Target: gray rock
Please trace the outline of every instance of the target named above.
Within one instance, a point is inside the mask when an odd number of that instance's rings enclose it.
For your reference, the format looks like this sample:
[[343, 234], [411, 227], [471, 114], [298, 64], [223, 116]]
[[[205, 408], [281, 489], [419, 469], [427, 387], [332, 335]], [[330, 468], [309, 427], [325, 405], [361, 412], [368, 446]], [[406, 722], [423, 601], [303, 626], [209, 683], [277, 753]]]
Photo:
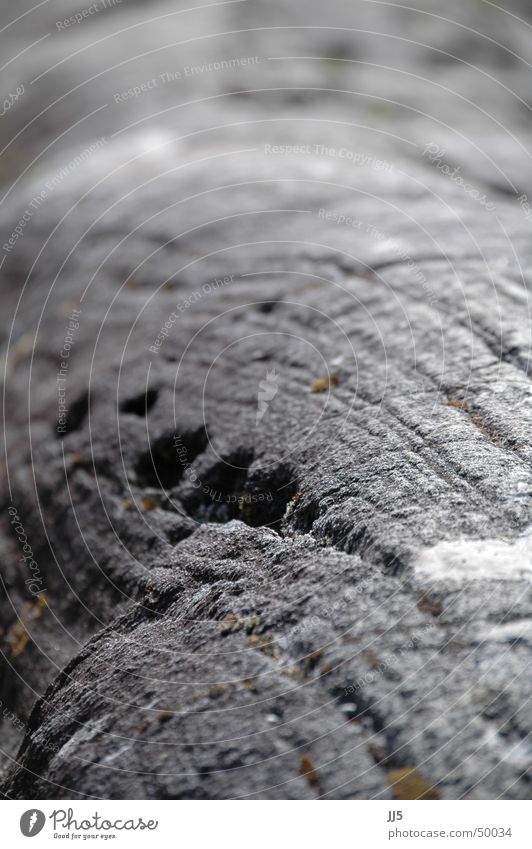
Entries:
[[[29, 206], [31, 214], [0, 267], [2, 297], [14, 316], [6, 351], [7, 451], [2, 546], [4, 674], [2, 688], [3, 794], [9, 798], [528, 798], [530, 794], [530, 534], [532, 506], [529, 288], [532, 256], [526, 208], [516, 199], [530, 184], [529, 156], [520, 141], [530, 118], [518, 96], [528, 80], [522, 22], [488, 5], [450, 4], [457, 25], [433, 17], [440, 5], [428, 2], [419, 14], [367, 3], [298, 5], [247, 3], [188, 13], [159, 2], [148, 26], [140, 3], [57, 32], [25, 55], [26, 92], [0, 127], [8, 153], [0, 227], [4, 245]], [[38, 567], [23, 565], [9, 505], [14, 506]], [[116, 102], [112, 94], [156, 78], [154, 87]], [[38, 38], [26, 19], [20, 38]], [[160, 80], [171, 69], [183, 70], [178, 80]], [[225, 60], [227, 67], [185, 71]], [[45, 19], [52, 27], [62, 2]], [[59, 389], [69, 412], [61, 418]]]

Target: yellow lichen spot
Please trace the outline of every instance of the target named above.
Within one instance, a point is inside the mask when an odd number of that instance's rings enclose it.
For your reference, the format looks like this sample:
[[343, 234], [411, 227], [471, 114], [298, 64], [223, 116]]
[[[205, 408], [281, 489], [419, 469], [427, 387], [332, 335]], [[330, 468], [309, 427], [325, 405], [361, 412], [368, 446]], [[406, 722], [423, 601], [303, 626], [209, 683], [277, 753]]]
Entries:
[[271, 639], [269, 640], [258, 635], [254, 634], [248, 638], [247, 644], [251, 647], [258, 650], [274, 659], [278, 659], [275, 650], [275, 642]]
[[224, 635], [239, 630], [239, 617], [234, 614], [228, 614], [219, 624], [220, 633]]
[[150, 497], [143, 497], [140, 501], [140, 507], [143, 512], [148, 512], [152, 510], [157, 506], [155, 500]]
[[19, 657], [24, 651], [29, 641], [29, 636], [23, 624], [19, 621], [13, 625], [8, 633], [7, 642], [11, 650], [12, 657]]
[[394, 798], [401, 800], [438, 800], [439, 796], [435, 789], [420, 775], [414, 767], [405, 767], [389, 771], [387, 776]]
[[443, 609], [442, 604], [437, 598], [433, 598], [426, 593], [422, 595], [417, 603], [417, 607], [421, 610], [425, 612], [429, 613], [434, 616], [439, 616], [442, 612]]
[[260, 616], [254, 613], [247, 616], [241, 617], [241, 626], [246, 632], [250, 632], [260, 624]]
[[320, 776], [309, 753], [305, 753], [301, 756], [300, 763], [300, 773], [307, 781], [311, 786], [315, 787], [319, 784]]
[[459, 399], [448, 399], [447, 404], [448, 406], [465, 411], [469, 409], [467, 401]]
[[28, 625], [40, 618], [42, 611], [47, 607], [47, 601], [45, 593], [40, 593], [35, 604], [29, 603], [25, 604], [16, 621], [9, 630], [6, 636], [6, 642], [13, 657], [18, 657], [24, 652], [30, 640], [30, 636], [27, 629]]
[[281, 671], [283, 675], [292, 679], [301, 682], [305, 682], [306, 676], [302, 670], [297, 664], [292, 666], [284, 666]]
[[492, 432], [480, 416], [474, 415], [470, 415], [470, 419], [473, 424], [477, 427], [484, 437], [489, 440], [497, 447], [501, 447], [502, 443], [502, 440], [499, 434]]
[[213, 686], [209, 690], [209, 695], [213, 698], [217, 698], [224, 694], [227, 688], [222, 684], [218, 684]]
[[314, 380], [310, 387], [311, 392], [315, 393], [319, 393], [327, 391], [329, 389], [337, 386], [339, 382], [336, 374], [331, 374]]
[[235, 632], [242, 629], [249, 633], [260, 624], [260, 616], [257, 614], [253, 614], [245, 616], [238, 616], [235, 614], [228, 614], [219, 624], [220, 633], [223, 635]]
[[164, 723], [172, 719], [173, 715], [174, 715], [172, 711], [168, 709], [160, 710], [156, 716], [156, 720], [160, 723]]
[[33, 350], [35, 342], [35, 335], [28, 333], [20, 336], [10, 349], [7, 361], [7, 366], [9, 370], [14, 369], [22, 361], [28, 358]]

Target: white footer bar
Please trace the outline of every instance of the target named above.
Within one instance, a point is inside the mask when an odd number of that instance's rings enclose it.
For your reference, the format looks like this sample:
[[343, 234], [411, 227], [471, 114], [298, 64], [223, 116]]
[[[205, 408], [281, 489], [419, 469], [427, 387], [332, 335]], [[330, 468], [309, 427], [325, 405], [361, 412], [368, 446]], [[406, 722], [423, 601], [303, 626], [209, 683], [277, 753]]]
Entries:
[[1, 845], [8, 847], [88, 846], [147, 847], [162, 849], [169, 847], [207, 847], [214, 849], [326, 849], [333, 847], [348, 849], [369, 849], [387, 847], [439, 847], [445, 849], [456, 847], [507, 847], [511, 849], [531, 849], [532, 801], [413, 801], [399, 802], [377, 801], [211, 801], [3, 801], [0, 813], [2, 826]]

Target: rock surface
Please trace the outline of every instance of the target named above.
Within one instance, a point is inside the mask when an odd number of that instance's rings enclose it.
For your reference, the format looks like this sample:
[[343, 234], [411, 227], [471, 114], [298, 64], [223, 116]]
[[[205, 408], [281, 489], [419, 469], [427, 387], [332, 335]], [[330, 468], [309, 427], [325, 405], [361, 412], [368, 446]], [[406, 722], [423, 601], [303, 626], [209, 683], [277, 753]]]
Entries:
[[[1, 292], [9, 315], [5, 344], [6, 449], [2, 536], [2, 793], [9, 798], [529, 798], [532, 778], [530, 701], [532, 468], [529, 293], [532, 267], [531, 223], [523, 195], [532, 190], [529, 133], [530, 48], [527, 3], [422, 3], [417, 11], [394, 3], [223, 3], [190, 9], [183, 3], [123, 3], [62, 30], [56, 24], [79, 10], [64, 0], [29, 13], [0, 34], [9, 54], [8, 89], [25, 88], [0, 125], [2, 196]], [[8, 3], [11, 21], [21, 5]]]

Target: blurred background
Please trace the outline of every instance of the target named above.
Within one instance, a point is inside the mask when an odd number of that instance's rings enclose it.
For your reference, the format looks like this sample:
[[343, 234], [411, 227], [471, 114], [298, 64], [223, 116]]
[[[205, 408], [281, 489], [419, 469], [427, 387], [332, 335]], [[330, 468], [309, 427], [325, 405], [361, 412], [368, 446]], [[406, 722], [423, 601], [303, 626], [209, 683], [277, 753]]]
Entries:
[[368, 0], [286, 3], [281, 0], [231, 0], [219, 3], [108, 0], [92, 3], [51, 0], [33, 5], [10, 1], [3, 4], [1, 36], [3, 99], [24, 85], [24, 94], [1, 120], [0, 178], [7, 184], [28, 168], [34, 171], [68, 149], [74, 152], [88, 140], [162, 128], [179, 132], [216, 126], [235, 110], [251, 119], [292, 119], [311, 111], [323, 121], [348, 120], [373, 129], [374, 144], [382, 133], [392, 135], [398, 154], [417, 157], [419, 151], [410, 145], [435, 136], [467, 174], [508, 192], [514, 180], [524, 191], [530, 179], [530, 160], [523, 148], [530, 131], [531, 4], [517, 0], [500, 4], [479, 0], [406, 4]]

